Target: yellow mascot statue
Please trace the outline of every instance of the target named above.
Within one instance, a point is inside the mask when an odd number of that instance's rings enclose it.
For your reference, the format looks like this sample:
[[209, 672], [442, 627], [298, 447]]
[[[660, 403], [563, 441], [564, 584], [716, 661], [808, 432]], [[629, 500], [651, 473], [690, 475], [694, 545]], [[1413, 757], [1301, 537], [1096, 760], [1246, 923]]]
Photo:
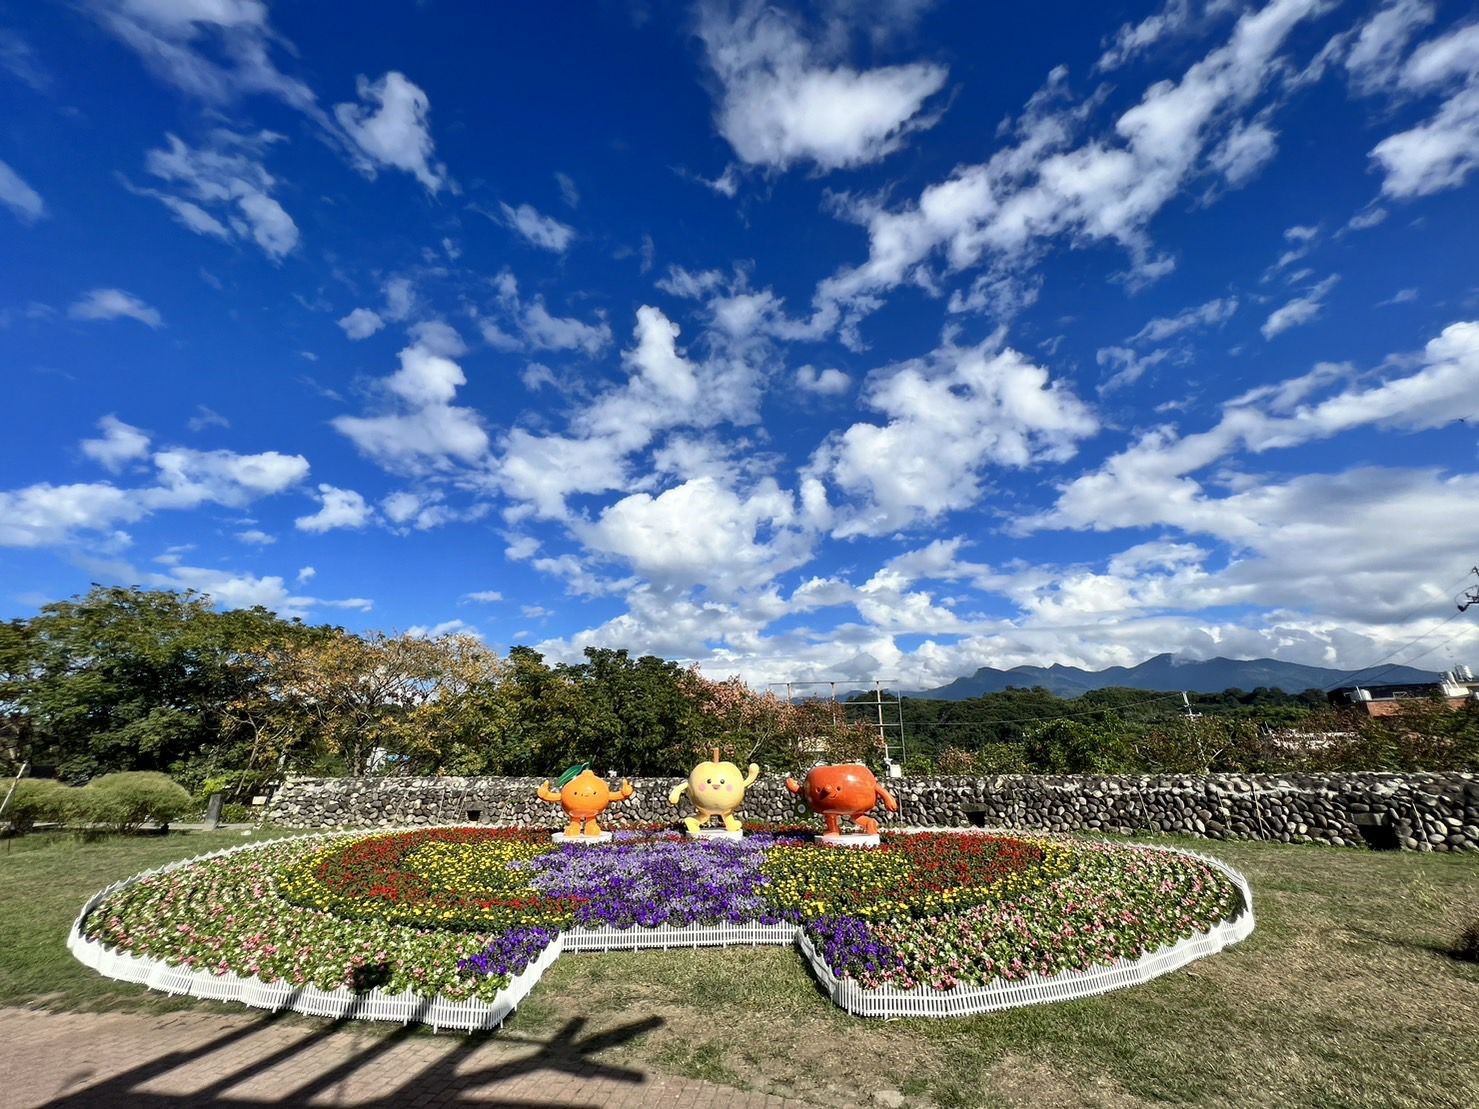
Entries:
[[755, 782], [760, 772], [759, 765], [751, 763], [746, 777], [733, 762], [720, 761], [720, 749], [712, 748], [712, 759], [695, 766], [686, 781], [676, 786], [670, 793], [670, 803], [676, 806], [686, 790], [698, 815], [683, 820], [689, 835], [698, 836], [715, 815], [722, 818], [725, 832], [734, 837], [742, 833], [742, 824], [735, 814], [743, 804], [745, 790]]

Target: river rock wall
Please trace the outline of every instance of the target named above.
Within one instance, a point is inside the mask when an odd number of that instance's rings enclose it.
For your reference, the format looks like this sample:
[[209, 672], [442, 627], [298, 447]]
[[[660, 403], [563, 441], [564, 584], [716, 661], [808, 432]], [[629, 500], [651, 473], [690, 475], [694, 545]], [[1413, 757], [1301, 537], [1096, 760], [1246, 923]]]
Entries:
[[[1364, 774], [1328, 775], [1096, 776], [999, 776], [980, 778], [904, 778], [885, 782], [900, 802], [899, 814], [874, 814], [895, 825], [948, 827], [979, 826], [1065, 832], [1172, 833], [1215, 839], [1246, 839], [1434, 851], [1479, 850], [1479, 775], [1470, 773], [1416, 774]], [[267, 819], [297, 828], [378, 827], [449, 823], [528, 824], [556, 829], [565, 823], [559, 808], [536, 799], [540, 779], [479, 777], [289, 778], [271, 801]], [[610, 829], [673, 821], [692, 812], [685, 800], [680, 810], [668, 803], [668, 792], [680, 779], [636, 778], [633, 798], [610, 807], [600, 820]], [[778, 777], [766, 776], [750, 788], [741, 815], [748, 820], [790, 823], [810, 816]]]

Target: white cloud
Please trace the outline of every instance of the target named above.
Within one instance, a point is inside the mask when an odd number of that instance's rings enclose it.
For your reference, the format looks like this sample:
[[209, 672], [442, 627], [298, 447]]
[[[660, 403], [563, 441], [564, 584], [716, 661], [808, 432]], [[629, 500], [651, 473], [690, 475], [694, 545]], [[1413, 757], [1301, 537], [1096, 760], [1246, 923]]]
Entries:
[[578, 208], [581, 199], [579, 191], [573, 179], [569, 175], [557, 171], [554, 175], [560, 191], [562, 199], [569, 208]]
[[529, 204], [520, 204], [516, 209], [505, 203], [499, 203], [506, 224], [531, 244], [542, 249], [556, 253], [562, 253], [568, 249], [576, 234], [574, 228], [550, 217], [544, 216]]
[[249, 529], [237, 533], [237, 538], [244, 543], [263, 546], [270, 545], [276, 542], [275, 537], [259, 529]]
[[915, 202], [891, 212], [874, 199], [845, 198], [838, 210], [868, 227], [870, 256], [862, 265], [843, 269], [817, 286], [818, 313], [865, 314], [878, 306], [880, 293], [912, 279], [930, 288], [939, 282], [926, 266], [938, 250], [949, 273], [987, 262], [1002, 270], [1023, 269], [1050, 240], [1062, 237], [1074, 244], [1114, 241], [1129, 250], [1137, 281], [1163, 274], [1174, 260], [1154, 253], [1145, 233], [1150, 220], [1204, 167], [1204, 154], [1245, 122], [1238, 117], [1280, 70], [1279, 52], [1300, 22], [1326, 10], [1324, 0], [1272, 0], [1264, 8], [1241, 15], [1229, 39], [1186, 70], [1178, 81], [1159, 81], [1146, 90], [1138, 104], [1118, 116], [1111, 133], [1071, 145], [1099, 101], [1095, 96], [1066, 108], [1066, 69], [1056, 69], [1013, 128], [1014, 142], [1000, 147], [988, 162], [960, 167], [946, 180], [926, 188]]
[[148, 584], [158, 587], [194, 590], [207, 596], [216, 604], [228, 609], [248, 608], [259, 605], [285, 618], [306, 618], [312, 609], [324, 607], [368, 612], [373, 607], [371, 600], [364, 598], [326, 599], [296, 594], [291, 591], [280, 576], [260, 576], [247, 572], [188, 566], [175, 566], [168, 575], [148, 575]]
[[1271, 313], [1260, 328], [1265, 339], [1271, 339], [1291, 328], [1305, 324], [1316, 318], [1324, 308], [1324, 299], [1339, 280], [1339, 275], [1332, 275], [1306, 290], [1305, 295], [1293, 299]]
[[92, 321], [103, 321], [129, 317], [155, 329], [163, 327], [163, 319], [159, 311], [132, 294], [116, 288], [98, 288], [90, 291], [68, 308], [68, 315], [74, 319]]
[[473, 409], [452, 405], [457, 389], [467, 382], [459, 364], [416, 343], [399, 352], [400, 369], [382, 382], [391, 410], [382, 415], [361, 417], [339, 416], [331, 421], [333, 427], [356, 444], [363, 453], [387, 468], [417, 472], [427, 467], [446, 468], [454, 460], [472, 464], [487, 452], [488, 439], [480, 417]]
[[356, 529], [362, 528], [373, 519], [373, 510], [363, 496], [356, 491], [339, 488], [329, 484], [320, 484], [317, 489], [321, 507], [316, 513], [295, 518], [295, 526], [298, 530], [321, 534], [330, 530], [341, 528]]
[[483, 590], [466, 593], [462, 596], [462, 601], [480, 603], [498, 603], [504, 600], [503, 594], [495, 590]]
[[1402, 58], [1411, 39], [1434, 19], [1434, 6], [1426, 0], [1393, 0], [1378, 11], [1361, 28], [1344, 59], [1344, 65], [1356, 90], [1364, 94], [1390, 89], [1399, 79]]
[[888, 417], [886, 424], [858, 423], [833, 436], [816, 451], [807, 469], [808, 476], [826, 480], [855, 500], [832, 532], [838, 537], [883, 534], [972, 505], [980, 498], [982, 475], [988, 466], [1024, 468], [1039, 462], [1065, 460], [1075, 452], [1077, 441], [1099, 429], [1094, 413], [1062, 382], [1051, 382], [1047, 371], [1010, 348], [997, 350], [990, 340], [972, 348], [944, 347], [928, 356], [879, 371], [864, 388], [863, 402]]
[[362, 171], [373, 178], [378, 168], [391, 167], [410, 173], [434, 194], [447, 184], [446, 166], [434, 161], [434, 143], [429, 130], [429, 99], [421, 89], [399, 72], [390, 71], [374, 82], [363, 76], [358, 78], [356, 87], [361, 103], [344, 103], [334, 106], [335, 118], [361, 154], [358, 163]]
[[167, 147], [148, 151], [145, 168], [152, 175], [175, 186], [178, 194], [139, 188], [132, 190], [158, 199], [168, 207], [179, 222], [193, 232], [218, 238], [251, 240], [271, 258], [278, 261], [296, 248], [300, 234], [294, 221], [271, 194], [277, 183], [262, 162], [267, 149], [282, 137], [266, 130], [249, 136], [220, 128], [212, 131], [205, 146], [192, 147], [173, 134], [166, 134]]
[[716, 126], [743, 162], [781, 169], [809, 160], [825, 171], [875, 162], [896, 150], [910, 132], [933, 125], [935, 115], [921, 115], [925, 102], [944, 86], [948, 71], [944, 66], [925, 63], [889, 66], [860, 71], [831, 61], [823, 47], [807, 41], [793, 19], [758, 0], [723, 5], [712, 0], [700, 6], [698, 32], [723, 92], [716, 111]]
[[187, 420], [187, 428], [193, 432], [199, 432], [215, 426], [230, 428], [230, 421], [224, 416], [205, 405], [198, 404], [194, 415]]
[[[159, 510], [195, 508], [207, 502], [237, 508], [261, 497], [278, 493], [301, 481], [308, 471], [306, 458], [271, 451], [247, 456], [224, 450], [205, 452], [170, 447], [153, 453], [154, 484], [124, 489], [109, 482], [79, 483], [59, 486], [44, 482], [16, 490], [0, 491], [0, 546], [35, 547], [65, 544], [78, 532], [106, 533], [118, 525], [138, 521]], [[120, 422], [115, 426], [103, 420], [104, 438], [85, 442], [82, 448], [99, 461], [119, 463], [142, 454], [134, 429]]]
[[483, 634], [475, 627], [460, 619], [450, 619], [432, 626], [422, 625], [414, 625], [408, 628], [405, 634], [412, 638], [435, 639], [451, 635], [463, 635], [481, 639]]
[[1230, 186], [1237, 188], [1251, 180], [1277, 153], [1277, 133], [1261, 121], [1254, 121], [1235, 126], [1224, 141], [1211, 152], [1209, 160], [1213, 168], [1222, 173]]
[[316, 117], [313, 94], [304, 83], [280, 73], [271, 58], [271, 45], [284, 42], [269, 25], [266, 5], [258, 0], [88, 0], [86, 5], [107, 30], [138, 53], [141, 60], [155, 75], [187, 93], [212, 103], [223, 104], [247, 94], [266, 93]]
[[1131, 342], [1161, 342], [1188, 330], [1219, 325], [1226, 322], [1236, 311], [1239, 303], [1236, 296], [1216, 299], [1186, 309], [1172, 317], [1160, 317], [1150, 320], [1131, 338]]
[[628, 496], [605, 509], [594, 523], [576, 522], [571, 528], [589, 549], [623, 561], [659, 587], [689, 588], [702, 584], [711, 594], [724, 595], [743, 587], [761, 584], [810, 557], [809, 540], [790, 526], [797, 520], [794, 499], [768, 478], [744, 495], [708, 476], [682, 483], [654, 497], [642, 492]]
[[[1308, 398], [1316, 391], [1348, 375], [1346, 368], [1322, 364], [1309, 374], [1251, 392], [1225, 405], [1221, 420], [1208, 431], [1182, 436], [1169, 427], [1155, 428], [1093, 470], [1065, 484], [1053, 509], [1023, 522], [1026, 531], [1042, 527], [1110, 529], [1172, 523], [1186, 530], [1206, 531], [1231, 540], [1273, 526], [1248, 513], [1235, 519], [1227, 513], [1227, 499], [1212, 498], [1191, 475], [1222, 461], [1236, 449], [1257, 453], [1325, 439], [1361, 426], [1413, 431], [1444, 426], [1456, 420], [1479, 417], [1479, 398], [1471, 386], [1479, 372], [1479, 322], [1459, 322], [1451, 325], [1425, 346], [1419, 371], [1368, 387], [1351, 387], [1312, 404]], [[1251, 492], [1240, 503], [1252, 505], [1258, 498]]]
[[611, 329], [603, 317], [596, 323], [588, 323], [572, 317], [559, 317], [549, 312], [542, 295], [525, 302], [519, 294], [517, 280], [506, 269], [494, 280], [497, 296], [496, 310], [502, 322], [512, 328], [518, 334], [510, 334], [495, 319], [483, 318], [478, 323], [484, 341], [497, 350], [512, 351], [528, 349], [557, 351], [578, 350], [593, 358], [599, 356], [612, 341]]
[[138, 428], [123, 422], [113, 415], [108, 415], [99, 420], [98, 425], [104, 435], [97, 439], [83, 440], [80, 446], [83, 453], [98, 462], [111, 472], [116, 473], [127, 463], [143, 458], [147, 455], [150, 442], [149, 434]]
[[152, 508], [190, 508], [206, 502], [239, 507], [260, 497], [284, 491], [301, 481], [309, 471], [308, 461], [300, 455], [288, 455], [273, 451], [245, 455], [226, 450], [204, 451], [176, 447], [156, 452], [151, 458], [158, 472], [158, 485], [139, 494]]
[[317, 570], [312, 566], [305, 566], [300, 568], [296, 575], [296, 582], [300, 585], [312, 580], [316, 576]]
[[1420, 125], [1385, 138], [1370, 153], [1385, 172], [1381, 190], [1388, 196], [1402, 198], [1427, 195], [1462, 185], [1479, 165], [1479, 23], [1470, 23], [1423, 44], [1411, 55], [1401, 72], [1399, 84], [1405, 92], [1420, 94], [1451, 90], [1435, 115]]
[[1393, 306], [1400, 304], [1414, 302], [1418, 297], [1418, 290], [1414, 288], [1403, 288], [1390, 297], [1378, 303], [1377, 307]]
[[1169, 350], [1159, 349], [1143, 355], [1133, 349], [1119, 346], [1110, 346], [1096, 351], [1096, 362], [1102, 367], [1112, 366], [1117, 368], [1097, 389], [1103, 395], [1135, 383], [1150, 369], [1166, 360], [1172, 354]]
[[40, 195], [5, 162], [0, 160], [0, 200], [22, 223], [32, 223], [42, 218], [47, 214], [45, 205]]
[[338, 320], [338, 325], [342, 328], [349, 339], [354, 340], [364, 339], [374, 334], [384, 326], [384, 322], [380, 316], [372, 310], [364, 308], [357, 308]]
[[851, 389], [852, 381], [848, 374], [834, 368], [827, 368], [820, 371], [810, 365], [803, 365], [797, 369], [794, 378], [796, 385], [804, 391], [826, 396], [841, 396]]

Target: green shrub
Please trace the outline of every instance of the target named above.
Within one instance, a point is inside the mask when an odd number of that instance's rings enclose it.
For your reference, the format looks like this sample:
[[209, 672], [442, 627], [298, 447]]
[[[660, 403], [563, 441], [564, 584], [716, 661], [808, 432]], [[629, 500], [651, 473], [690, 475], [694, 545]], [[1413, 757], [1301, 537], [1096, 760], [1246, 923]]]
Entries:
[[[21, 835], [42, 823], [65, 823], [69, 814], [68, 795], [76, 791], [53, 779], [23, 779], [17, 784], [3, 815], [7, 831]], [[3, 800], [5, 787], [0, 787], [0, 800]]]
[[164, 774], [153, 772], [123, 772], [106, 775], [91, 782], [77, 792], [77, 808], [74, 819], [81, 823], [102, 824], [116, 832], [134, 831], [147, 821], [163, 824], [189, 814], [195, 806], [188, 792]]
[[228, 803], [223, 806], [221, 821], [226, 824], [255, 823], [259, 818], [263, 809], [239, 803]]

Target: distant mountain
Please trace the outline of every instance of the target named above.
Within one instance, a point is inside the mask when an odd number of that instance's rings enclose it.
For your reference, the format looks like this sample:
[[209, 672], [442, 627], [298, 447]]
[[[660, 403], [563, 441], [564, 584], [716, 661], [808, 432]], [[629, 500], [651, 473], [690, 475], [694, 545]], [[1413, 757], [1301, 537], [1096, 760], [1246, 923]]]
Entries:
[[1295, 694], [1311, 688], [1332, 688], [1364, 681], [1374, 684], [1424, 683], [1438, 680], [1438, 674], [1402, 666], [1351, 672], [1277, 661], [1269, 658], [1242, 660], [1219, 657], [1202, 661], [1179, 660], [1170, 654], [1159, 654], [1134, 667], [1112, 667], [1096, 672], [1054, 663], [1051, 667], [1019, 666], [1006, 671], [988, 667], [938, 688], [905, 695], [926, 699], [960, 700], [1002, 691], [1010, 687], [1027, 688], [1042, 686], [1060, 697], [1074, 698], [1092, 690], [1113, 687], [1158, 691], [1221, 692], [1232, 687], [1248, 691], [1263, 685]]

